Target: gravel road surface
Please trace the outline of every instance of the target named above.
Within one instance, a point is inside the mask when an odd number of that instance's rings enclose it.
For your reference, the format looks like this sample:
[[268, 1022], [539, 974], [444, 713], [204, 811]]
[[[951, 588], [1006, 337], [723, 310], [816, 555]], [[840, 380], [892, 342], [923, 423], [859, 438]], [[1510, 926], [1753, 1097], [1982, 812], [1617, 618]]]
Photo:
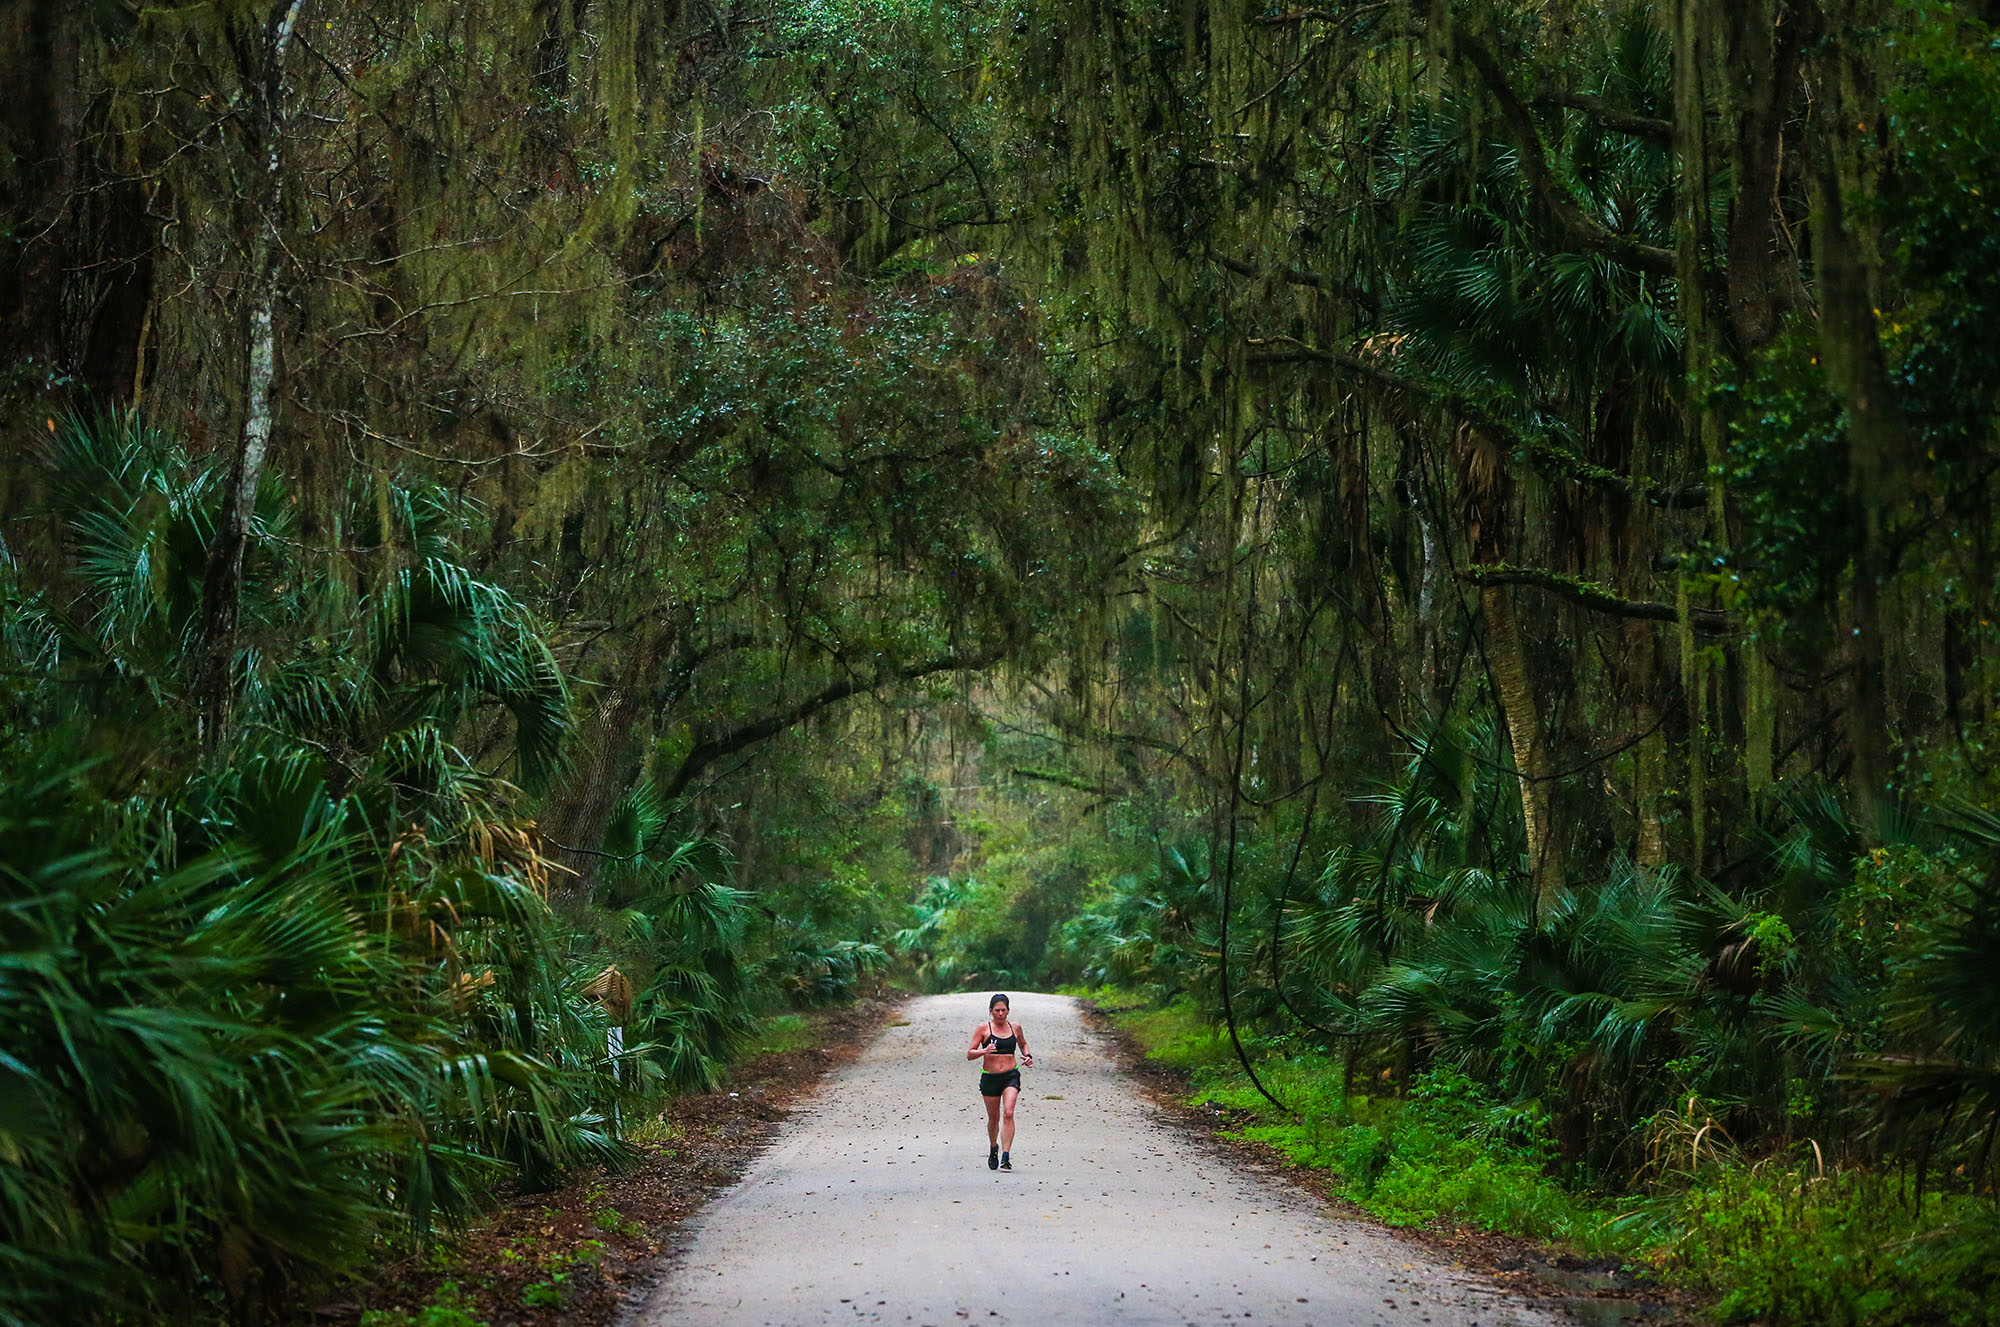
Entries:
[[1151, 1107], [1067, 997], [1017, 993], [1012, 1007], [1036, 1055], [1036, 1068], [1024, 1070], [1012, 1172], [989, 1172], [977, 1066], [961, 1055], [984, 1011], [982, 994], [912, 999], [903, 1017], [785, 1124], [776, 1144], [696, 1220], [655, 1295], [634, 1320], [641, 1327], [742, 1327], [864, 1323], [934, 1327], [1065, 1324], [1264, 1327], [1554, 1327], [1569, 1320], [1533, 1307], [1383, 1230], [1334, 1215], [1308, 1196], [1187, 1141]]

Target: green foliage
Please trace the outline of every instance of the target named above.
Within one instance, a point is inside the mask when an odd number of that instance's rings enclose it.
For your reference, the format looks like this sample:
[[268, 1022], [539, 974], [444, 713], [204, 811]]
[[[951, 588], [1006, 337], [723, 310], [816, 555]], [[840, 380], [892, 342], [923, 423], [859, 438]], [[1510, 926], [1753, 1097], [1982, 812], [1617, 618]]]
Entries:
[[[618, 1092], [600, 1052], [602, 1026], [570, 996], [542, 891], [547, 867], [497, 805], [505, 789], [455, 746], [484, 701], [507, 708], [524, 770], [560, 732], [565, 689], [533, 622], [508, 596], [452, 561], [442, 500], [376, 490], [389, 511], [403, 511], [410, 555], [387, 557], [392, 532], [380, 530], [384, 591], [305, 574], [265, 520], [244, 597], [251, 646], [240, 667], [242, 743], [204, 761], [177, 702], [192, 671], [186, 649], [215, 488], [184, 454], [147, 431], [69, 422], [49, 455], [51, 505], [69, 528], [72, 579], [37, 594], [10, 577], [4, 611], [10, 669], [34, 669], [39, 681], [8, 696], [4, 839], [6, 928], [0, 1003], [18, 1031], [0, 1074], [9, 1167], [0, 1238], [12, 1265], [0, 1313], [30, 1320], [53, 1298], [81, 1320], [219, 1295], [246, 1315], [356, 1258], [385, 1229], [465, 1221], [502, 1176], [533, 1187], [579, 1165], [624, 1158], [605, 1121]], [[274, 480], [264, 506], [283, 510]]]
[[1220, 1066], [1235, 1060], [1225, 1032], [1214, 1025], [1194, 1000], [1185, 996], [1156, 1008], [1140, 1008], [1127, 1013], [1121, 1021], [1146, 1049], [1148, 1056], [1178, 1070]]
[[[1470, 1080], [1445, 1069], [1418, 1079], [1405, 1100], [1358, 1097], [1342, 1103], [1336, 1065], [1297, 1065], [1277, 1081], [1304, 1103], [1298, 1121], [1251, 1124], [1239, 1131], [1245, 1137], [1271, 1144], [1303, 1164], [1326, 1167], [1340, 1178], [1342, 1195], [1394, 1225], [1417, 1225], [1443, 1220], [1553, 1243], [1594, 1255], [1629, 1253], [1631, 1244], [1606, 1227], [1609, 1214], [1602, 1200], [1572, 1192], [1549, 1175], [1556, 1148], [1539, 1111], [1499, 1104]], [[1241, 1084], [1216, 1098], [1226, 1106], [1254, 1110]]]
[[802, 940], [771, 958], [766, 966], [776, 990], [793, 1005], [821, 1007], [852, 1001], [862, 990], [865, 982], [888, 966], [888, 952], [878, 945], [857, 940], [821, 941]]
[[1600, 1253], [1622, 1253], [1637, 1246], [1606, 1226], [1612, 1212], [1601, 1200], [1574, 1193], [1549, 1176], [1558, 1151], [1540, 1108], [1503, 1103], [1465, 1074], [1443, 1067], [1416, 1079], [1406, 1099], [1349, 1091], [1346, 1066], [1334, 1057], [1251, 1045], [1267, 1054], [1258, 1061], [1259, 1077], [1296, 1113], [1280, 1116], [1243, 1074], [1226, 1037], [1190, 1000], [1153, 1008], [1133, 992], [1110, 986], [1088, 994], [1159, 1063], [1193, 1073], [1192, 1104], [1230, 1113], [1232, 1134], [1272, 1146], [1299, 1164], [1328, 1169], [1339, 1178], [1341, 1195], [1394, 1225], [1415, 1225], [1443, 1219]]
[[1081, 966], [1083, 982], [1142, 988], [1168, 999], [1187, 991], [1204, 977], [1204, 960], [1215, 951], [1213, 884], [1206, 863], [1208, 844], [1196, 841], [1163, 849], [1154, 864], [1112, 880], [1106, 904], [1067, 921], [1056, 936], [1056, 952]]
[[[601, 1034], [541, 985], [531, 957], [546, 916], [532, 892], [509, 898], [501, 876], [472, 892], [447, 868], [405, 860], [389, 881], [378, 876], [348, 807], [314, 791], [284, 853], [269, 849], [279, 826], [191, 790], [158, 812], [145, 800], [93, 807], [77, 773], [24, 770], [7, 787], [7, 981], [0, 996], [17, 1032], [8, 1056], [6, 1149], [19, 1160], [4, 1208], [6, 1244], [20, 1274], [10, 1279], [7, 1306], [32, 1319], [36, 1302], [55, 1297], [85, 1316], [117, 1304], [172, 1303], [211, 1282], [240, 1304], [268, 1302], [294, 1280], [309, 1280], [361, 1254], [396, 1212], [420, 1231], [435, 1217], [462, 1222], [501, 1174], [534, 1184], [581, 1164], [622, 1158], [597, 1112], [617, 1094], [599, 1060], [571, 1058]], [[426, 918], [434, 896], [411, 888], [429, 876], [447, 889], [451, 924], [456, 961], [438, 962], [397, 920]], [[504, 966], [489, 946], [501, 937], [527, 952]], [[80, 1264], [98, 1301], [78, 1303]], [[126, 1154], [127, 1165], [107, 1172], [95, 1159]]]
[[364, 1311], [360, 1320], [360, 1327], [485, 1327], [485, 1321], [474, 1317], [466, 1297], [455, 1282], [447, 1281], [438, 1287], [429, 1302], [412, 1312], [376, 1309]]
[[1021, 755], [1046, 744], [1031, 737], [988, 730], [981, 759], [988, 768], [1006, 767], [1009, 777], [980, 802], [977, 816], [960, 809], [952, 825], [960, 844], [955, 873], [929, 877], [892, 942], [913, 980], [930, 990], [1056, 986], [1081, 980], [1087, 960], [1075, 922], [1109, 898], [1108, 878], [1125, 868], [1138, 850], [1129, 831], [1098, 818], [1100, 789], [1079, 778], [1054, 781], [1022, 778]]
[[615, 1237], [626, 1238], [634, 1238], [642, 1233], [643, 1229], [637, 1222], [626, 1216], [618, 1208], [606, 1206], [598, 1209], [592, 1213], [593, 1224], [598, 1228]]
[[1828, 601], [1858, 545], [1860, 516], [1850, 495], [1824, 478], [1846, 468], [1845, 417], [1820, 368], [1817, 329], [1803, 325], [1791, 328], [1755, 357], [1745, 381], [1728, 394], [1734, 397], [1726, 478], [1741, 495], [1747, 521], [1741, 558], [1756, 569], [1748, 584], [1751, 601], [1785, 614]]
[[[1469, 823], [1499, 806], [1479, 785], [1497, 780], [1498, 763], [1463, 760], [1463, 738], [1441, 734], [1403, 774], [1365, 799], [1375, 822], [1333, 849], [1315, 889], [1297, 891], [1280, 937], [1291, 941], [1287, 981], [1330, 1028], [1277, 1009], [1238, 1029], [1264, 1085], [1297, 1113], [1278, 1114], [1239, 1068], [1212, 1000], [1105, 987], [1095, 995], [1159, 1062], [1194, 1072], [1193, 1101], [1224, 1113], [1238, 1133], [1337, 1175], [1340, 1193], [1393, 1224], [1460, 1221], [1587, 1253], [1647, 1260], [1713, 1297], [1726, 1321], [1986, 1323], [1997, 1226], [1987, 1197], [1994, 1096], [1996, 929], [1991, 874], [2000, 868], [2000, 824], [1982, 810], [1892, 816], [1872, 847], [1824, 786], [1790, 788], [1766, 826], [1759, 881], [1730, 892], [1669, 870], [1618, 868], [1589, 887], [1536, 892], [1493, 872]], [[1864, 1133], [1875, 1149], [1829, 1172], [1818, 1140]], [[1253, 880], [1241, 888], [1242, 929], [1269, 927]], [[1120, 905], [1144, 944], [1150, 911], [1128, 900]], [[1811, 1154], [1811, 1175], [1784, 1159]]]
[[781, 1054], [807, 1048], [814, 1044], [814, 1027], [806, 1015], [796, 1013], [769, 1016], [760, 1021], [760, 1030], [745, 1052], [752, 1055]]
[[926, 880], [922, 896], [911, 905], [911, 923], [893, 934], [890, 941], [899, 958], [909, 965], [913, 977], [923, 988], [933, 990], [952, 989], [962, 964], [956, 954], [943, 951], [959, 910], [965, 907], [979, 888], [976, 881], [940, 876]]
[[[1968, 807], [1952, 820], [1961, 843], [1928, 854], [1876, 852], [1869, 859], [1874, 870], [1859, 877], [1877, 924], [1870, 944], [1883, 951], [1883, 1043], [1860, 1058], [1855, 1070], [1860, 1081], [1877, 1095], [1885, 1122], [1904, 1146], [1916, 1148], [1924, 1164], [1935, 1154], [1977, 1148], [1967, 1169], [1975, 1185], [1991, 1176], [1994, 1134], [2000, 1130], [2000, 883], [2000, 817]], [[1967, 869], [1956, 846], [1982, 866], [1976, 873]]]
[[[435, 832], [463, 832], [466, 816], [495, 800], [489, 773], [476, 768], [458, 745], [497, 708], [512, 720], [506, 743], [523, 777], [545, 777], [567, 723], [568, 692], [538, 619], [507, 590], [472, 573], [456, 544], [470, 522], [465, 506], [440, 488], [400, 486], [381, 476], [355, 483], [343, 514], [358, 544], [345, 563], [303, 553], [289, 538], [291, 495], [278, 475], [265, 473], [242, 610], [252, 643], [236, 662], [242, 702], [236, 721], [253, 750], [317, 773], [333, 790], [361, 789], [380, 823], [424, 819]], [[215, 474], [165, 438], [129, 419], [92, 422], [73, 416], [61, 424], [44, 459], [49, 507], [65, 528], [72, 578], [62, 598], [15, 591], [11, 628], [29, 661], [45, 662], [40, 689], [17, 697], [47, 719], [112, 702], [136, 707], [126, 731], [185, 741], [192, 635], [220, 489]], [[149, 751], [128, 748], [120, 774], [138, 778]], [[125, 739], [116, 724], [98, 723], [92, 737], [105, 745]]]
[[662, 1084], [677, 1089], [712, 1090], [728, 1062], [755, 1031], [758, 999], [753, 968], [744, 952], [753, 914], [746, 893], [720, 882], [730, 864], [718, 845], [704, 840], [677, 840], [670, 832], [669, 814], [651, 784], [643, 781], [627, 793], [613, 813], [604, 843], [614, 857], [602, 874], [604, 902], [616, 909], [608, 914], [582, 909], [578, 920], [602, 926], [609, 923], [606, 946], [636, 990], [632, 1024], [638, 1040], [626, 1050], [632, 1062]]
[[1906, 1182], [1870, 1174], [1816, 1174], [1771, 1166], [1724, 1168], [1678, 1197], [1674, 1221], [1680, 1232], [1663, 1250], [1667, 1265], [1716, 1295], [1712, 1312], [1719, 1321], [1881, 1327], [1925, 1323], [1971, 1327], [2000, 1322], [1995, 1269], [2000, 1267], [2000, 1218], [1989, 1201], [1957, 1196], [1917, 1205]]
[[[0, 837], [0, 1016], [18, 1013], [27, 1049], [0, 1072], [0, 1315], [34, 1319], [59, 1285], [103, 1288], [83, 1315], [145, 1317], [206, 1299], [248, 1319], [369, 1247], [467, 1217], [496, 1182], [535, 1188], [624, 1153], [612, 1123], [792, 1035], [766, 1015], [850, 999], [891, 968], [932, 989], [1071, 982], [1144, 991], [1144, 1031], [1172, 1063], [1227, 1074], [1219, 1007], [1322, 1134], [1275, 1135], [1399, 1221], [1445, 1212], [1589, 1242], [1546, 1173], [1618, 1187], [1699, 1183], [1716, 1156], [1789, 1155], [1812, 1138], [1959, 1199], [1990, 1181], [1997, 1088], [1996, 570], [1992, 456], [2000, 410], [2000, 75], [1990, 23], [1958, 3], [1892, 4], [1816, 26], [1783, 6], [1561, 4], [1256, 9], [1028, 4], [997, 14], [915, 0], [682, 7], [361, 2], [314, 18], [310, 47], [268, 71], [251, 6], [37, 6], [31, 99], [0, 137], [7, 402], [40, 446], [0, 480]], [[227, 714], [198, 712], [208, 562], [242, 415], [247, 236], [273, 226], [279, 261], [277, 434], [254, 505]], [[1881, 818], [1841, 771], [1879, 737], [1894, 786], [1929, 800]], [[1745, 1253], [1755, 1231], [1701, 1256], [1775, 1314], [1793, 1293]], [[1829, 371], [1828, 336], [1886, 375], [1883, 427]], [[1532, 863], [1524, 805], [1542, 792], [1563, 842]], [[247, 114], [268, 74], [285, 111], [268, 142]], [[1846, 1216], [1827, 1218], [1827, 1247], [1888, 1248]], [[1843, 248], [1869, 311], [1837, 327]]]
[[[1893, 170], [1876, 207], [1908, 301], [1886, 330], [1898, 354], [1897, 385], [1910, 419], [1943, 486], [1956, 487], [1980, 461], [2000, 408], [2000, 353], [1984, 333], [2000, 310], [2000, 207], [1988, 195], [2000, 158], [2000, 60], [1988, 32], [1947, 6], [1928, 13], [1904, 49], [1917, 74], [1894, 89], [1886, 108], [1897, 151]], [[1974, 514], [1969, 507], [1952, 512], [1961, 520]]]
[[[582, 1167], [624, 1164], [614, 1113], [664, 1086], [711, 1086], [773, 997], [817, 1004], [847, 996], [884, 961], [875, 946], [780, 934], [752, 951], [747, 895], [712, 879], [728, 862], [706, 841], [677, 839], [643, 785], [620, 823], [632, 847], [609, 883], [617, 909], [549, 905], [550, 865], [496, 763], [535, 777], [552, 769], [566, 724], [567, 686], [536, 618], [454, 558], [462, 515], [444, 494], [372, 480], [356, 494], [356, 564], [314, 578], [272, 519], [259, 528], [246, 590], [234, 746], [207, 750], [180, 707], [214, 486], [186, 455], [146, 431], [71, 422], [49, 457], [51, 506], [69, 528], [69, 562], [39, 591], [6, 567], [0, 629], [11, 685], [0, 722], [0, 1013], [14, 1030], [0, 1064], [0, 1321], [101, 1320], [133, 1313], [171, 1318], [208, 1299], [250, 1318], [379, 1249], [473, 1217], [499, 1183], [543, 1190]], [[627, 964], [638, 994], [624, 1057], [607, 1055], [605, 1009], [581, 992], [609, 959]], [[418, 1314], [442, 1327], [464, 1308], [448, 1296]], [[271, 479], [266, 501], [282, 513], [284, 489]]]
[[1338, 1193], [1391, 1225], [1461, 1224], [1551, 1244], [1562, 1250], [1647, 1268], [1711, 1299], [1718, 1320], [1780, 1324], [1985, 1324], [1994, 1322], [1993, 1278], [2000, 1247], [2000, 1222], [1989, 1200], [1958, 1194], [1917, 1203], [1908, 1180], [1866, 1171], [1832, 1172], [1773, 1161], [1753, 1166], [1709, 1151], [1687, 1180], [1622, 1200], [1594, 1190], [1561, 1165], [1550, 1118], [1534, 1103], [1510, 1104], [1462, 1073], [1444, 1067], [1416, 1077], [1402, 1097], [1347, 1090], [1342, 1065], [1324, 1055], [1276, 1052], [1258, 1061], [1259, 1076], [1297, 1113], [1277, 1114], [1229, 1056], [1189, 1056], [1186, 1049], [1206, 1030], [1187, 1008], [1150, 1009], [1132, 993], [1106, 987], [1092, 994], [1157, 1060], [1194, 1073], [1190, 1104], [1222, 1113], [1229, 1135], [1272, 1146], [1295, 1163], [1331, 1173]]
[[[1478, 759], [1486, 732], [1440, 730], [1398, 778], [1357, 800], [1369, 815], [1330, 850], [1318, 879], [1293, 890], [1280, 920], [1261, 851], [1246, 849], [1231, 933], [1238, 1030], [1254, 1047], [1278, 1039], [1362, 1058], [1365, 1073], [1462, 1072], [1496, 1098], [1544, 1110], [1564, 1161], [1612, 1177], [1650, 1166], [1656, 1123], [1695, 1096], [1736, 1145], [1869, 1128], [1913, 1156], [1940, 1145], [1975, 1184], [1989, 1163], [1978, 1142], [1994, 1117], [1991, 890], [1973, 863], [2000, 862], [2000, 831], [1984, 813], [1896, 817], [1874, 850], [1823, 786], [1796, 785], [1776, 804], [1763, 838], [1761, 879], [1726, 890], [1669, 868], [1646, 871], [1621, 863], [1590, 884], [1540, 890], [1501, 869], [1511, 832], [1497, 761]], [[1154, 998], [1157, 1047], [1188, 1066], [1229, 1058], [1217, 1035], [1217, 896], [1178, 854], [1163, 867], [1116, 881], [1109, 906], [1071, 922], [1064, 939], [1084, 953], [1089, 971]], [[1282, 992], [1261, 973], [1273, 936], [1282, 947]]]

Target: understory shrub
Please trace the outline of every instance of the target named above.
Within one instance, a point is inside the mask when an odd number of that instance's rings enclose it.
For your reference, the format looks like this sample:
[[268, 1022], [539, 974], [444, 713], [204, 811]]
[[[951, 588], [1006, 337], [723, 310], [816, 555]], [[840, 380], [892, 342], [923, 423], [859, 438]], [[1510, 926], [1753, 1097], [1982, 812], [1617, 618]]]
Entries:
[[1567, 1188], [1552, 1176], [1556, 1150], [1538, 1113], [1495, 1102], [1463, 1075], [1444, 1069], [1419, 1077], [1407, 1098], [1359, 1095], [1341, 1102], [1342, 1065], [1315, 1056], [1259, 1063], [1259, 1078], [1296, 1113], [1288, 1117], [1277, 1112], [1233, 1065], [1197, 1074], [1197, 1099], [1255, 1116], [1233, 1131], [1236, 1136], [1271, 1145], [1298, 1163], [1331, 1171], [1339, 1180], [1338, 1193], [1392, 1225], [1411, 1226], [1442, 1220], [1564, 1245], [1592, 1255], [1620, 1255], [1633, 1251], [1632, 1237], [1613, 1225], [1614, 1211], [1599, 1198]]
[[1655, 1251], [1667, 1269], [1716, 1296], [1711, 1311], [1721, 1321], [1861, 1327], [1930, 1324], [1976, 1327], [2000, 1322], [2000, 1212], [1991, 1201], [1959, 1195], [1929, 1195], [1919, 1201], [1909, 1178], [1862, 1172], [1811, 1174], [1801, 1168], [1724, 1166], [1673, 1198], [1673, 1223], [1679, 1233]]

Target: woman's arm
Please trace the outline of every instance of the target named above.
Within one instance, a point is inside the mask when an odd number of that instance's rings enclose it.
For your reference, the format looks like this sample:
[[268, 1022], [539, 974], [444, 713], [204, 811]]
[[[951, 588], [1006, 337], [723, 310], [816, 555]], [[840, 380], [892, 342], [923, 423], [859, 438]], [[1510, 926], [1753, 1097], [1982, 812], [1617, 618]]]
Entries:
[[972, 1042], [966, 1054], [966, 1060], [981, 1058], [985, 1053], [983, 1048], [989, 1039], [988, 1024], [983, 1023], [977, 1027], [972, 1035]]
[[1033, 1066], [1033, 1057], [1029, 1050], [1025, 1037], [1024, 1031], [1018, 1023], [1015, 1023], [1015, 1031], [1021, 1062], [1029, 1067]]

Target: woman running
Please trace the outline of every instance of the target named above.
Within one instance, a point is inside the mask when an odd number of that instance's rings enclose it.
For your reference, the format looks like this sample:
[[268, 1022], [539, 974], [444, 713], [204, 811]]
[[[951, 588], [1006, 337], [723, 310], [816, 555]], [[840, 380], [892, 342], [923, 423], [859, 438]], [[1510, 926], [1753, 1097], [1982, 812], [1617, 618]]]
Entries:
[[989, 1020], [975, 1028], [966, 1059], [983, 1057], [980, 1090], [986, 1105], [989, 1141], [988, 1169], [1011, 1169], [1011, 1144], [1013, 1139], [1015, 1106], [1020, 1092], [1021, 1077], [1017, 1063], [1032, 1067], [1033, 1061], [1020, 1025], [1009, 1021], [1010, 1003], [1006, 994], [994, 994], [989, 1001]]

